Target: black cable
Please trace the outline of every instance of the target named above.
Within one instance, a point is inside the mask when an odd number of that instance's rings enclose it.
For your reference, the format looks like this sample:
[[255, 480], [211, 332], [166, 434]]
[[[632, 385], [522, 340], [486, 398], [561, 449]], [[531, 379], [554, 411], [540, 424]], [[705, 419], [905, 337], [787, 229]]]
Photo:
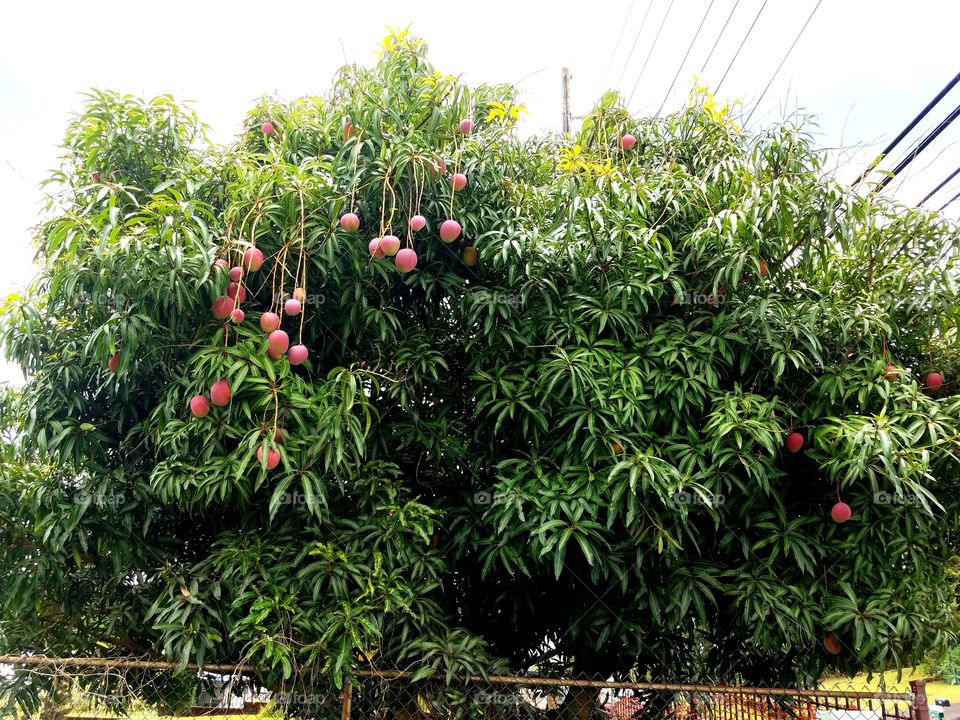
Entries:
[[730, 63], [716, 88], [715, 94], [719, 92], [720, 88], [748, 39], [767, 4], [768, 0], [764, 0], [764, 1], [759, 11], [755, 17]]
[[700, 74], [703, 75], [708, 64], [733, 15], [740, 3], [740, 0], [736, 0], [713, 45], [708, 55], [701, 68]]
[[746, 127], [756, 110], [759, 106], [776, 77], [780, 71], [822, 3], [822, 0], [817, 0], [817, 2], [804, 24], [800, 30], [764, 89], [756, 103], [745, 121], [742, 125]]
[[705, 21], [711, 10], [715, 0], [711, 0], [705, 13], [685, 54], [670, 85], [663, 101], [655, 116], [658, 117], [666, 103], [672, 91], [682, 69], [704, 25]]
[[958, 192], [945, 203], [939, 209], [938, 207], [938, 212], [942, 211], [948, 206], [960, 198], [960, 192]]
[[628, 108], [645, 70], [661, 35], [664, 26], [674, 4], [675, 0], [671, 0], [669, 5], [649, 51], [626, 104]]
[[[851, 190], [861, 183], [867, 176], [886, 156], [942, 99], [960, 80], [960, 73], [944, 87], [898, 135], [870, 164], [851, 185]], [[955, 119], [960, 110], [959, 104], [938, 126], [919, 141], [911, 146], [913, 148], [891, 173], [890, 172], [877, 187], [871, 190], [871, 194], [877, 193], [884, 188]], [[937, 211], [941, 211], [958, 198], [959, 194], [952, 198]], [[835, 234], [832, 229], [827, 232], [826, 238], [830, 238]], [[839, 200], [834, 207], [839, 207]]]
[[646, 11], [634, 40], [633, 44], [624, 64], [616, 86], [617, 90], [619, 90], [630, 61], [635, 50], [640, 36], [645, 26], [648, 17], [655, 1], [656, 0], [650, 0]]
[[894, 169], [881, 180], [872, 192], [877, 194], [881, 191], [941, 134], [960, 114], [960, 105], [957, 105], [950, 113], [947, 117], [942, 120], [938, 126], [931, 131], [917, 144], [916, 148], [900, 161]]
[[943, 180], [916, 204], [919, 206], [923, 205], [928, 200], [942, 189], [943, 187], [960, 173], [960, 167], [958, 167]]
[[618, 50], [630, 17], [636, 4], [636, 0], [631, 0], [631, 1], [624, 19], [616, 42], [609, 59], [604, 75], [604, 82], [611, 68], [613, 60], [617, 51]]
[[960, 80], [960, 73], [957, 73], [944, 87], [920, 112], [883, 150], [857, 178], [851, 183], [851, 188], [855, 187], [864, 180], [869, 173], [873, 171], [876, 167], [916, 126], [945, 96]]

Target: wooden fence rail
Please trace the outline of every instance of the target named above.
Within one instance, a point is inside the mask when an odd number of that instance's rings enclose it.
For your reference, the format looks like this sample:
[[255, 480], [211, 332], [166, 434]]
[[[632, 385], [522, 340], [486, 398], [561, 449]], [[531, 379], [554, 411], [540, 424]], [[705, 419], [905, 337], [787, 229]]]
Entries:
[[[861, 701], [866, 701], [869, 710], [879, 703], [882, 717], [903, 720], [930, 720], [924, 680], [910, 681], [910, 693], [832, 690], [804, 688], [753, 687], [737, 685], [614, 681], [504, 675], [468, 675], [455, 678], [448, 685], [466, 688], [472, 686], [489, 688], [497, 686], [519, 688], [591, 688], [597, 691], [631, 691], [635, 693], [670, 693], [714, 697], [717, 702], [747, 702], [749, 698], [765, 698], [767, 702], [782, 702], [786, 699], [826, 711], [861, 712]], [[170, 661], [131, 658], [59, 657], [0, 655], [0, 663], [24, 667], [124, 669], [174, 671], [184, 668], [236, 677], [253, 674], [256, 670], [248, 665], [180, 663]], [[354, 670], [352, 675], [357, 685], [347, 680], [339, 691], [341, 720], [350, 720], [359, 686], [364, 687], [372, 681], [380, 680], [387, 684], [412, 688], [423, 687], [425, 683], [443, 682], [443, 678], [434, 677], [415, 680], [412, 672], [363, 668]], [[892, 703], [893, 713], [887, 712], [887, 703]]]

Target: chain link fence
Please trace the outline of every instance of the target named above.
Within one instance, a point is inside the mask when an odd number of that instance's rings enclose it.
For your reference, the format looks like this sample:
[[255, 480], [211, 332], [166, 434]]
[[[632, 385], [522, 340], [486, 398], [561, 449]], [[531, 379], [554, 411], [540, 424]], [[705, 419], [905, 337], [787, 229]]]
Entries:
[[413, 681], [408, 673], [361, 673], [351, 690], [347, 717], [419, 720], [434, 718], [489, 718], [493, 720], [522, 720], [558, 716], [575, 720], [841, 720], [930, 720], [922, 685], [910, 693], [862, 692], [851, 690], [804, 690], [793, 688], [765, 688], [659, 683], [641, 683], [522, 677], [477, 676], [448, 682], [443, 679]]
[[258, 684], [256, 673], [242, 666], [222, 665], [190, 666], [182, 670], [174, 663], [135, 659], [0, 657], [0, 687], [3, 716], [49, 720], [81, 720], [203, 715], [320, 718], [327, 720], [615, 720], [931, 720], [923, 681], [911, 681], [911, 692], [874, 692], [859, 690], [776, 688], [643, 682], [592, 681], [542, 677], [486, 676], [416, 679], [412, 673], [360, 669], [339, 689], [321, 679], [268, 689]]

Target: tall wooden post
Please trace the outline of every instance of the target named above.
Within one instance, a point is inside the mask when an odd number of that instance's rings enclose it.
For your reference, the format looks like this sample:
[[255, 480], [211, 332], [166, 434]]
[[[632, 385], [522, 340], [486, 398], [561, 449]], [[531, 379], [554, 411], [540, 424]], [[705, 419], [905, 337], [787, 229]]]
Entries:
[[570, 73], [568, 67], [562, 67], [562, 129], [565, 134], [570, 132], [571, 117], [570, 106]]
[[912, 716], [913, 720], [930, 720], [929, 706], [926, 693], [924, 680], [911, 680], [909, 684], [913, 695], [913, 708]]
[[350, 720], [352, 701], [352, 684], [348, 679], [344, 684], [341, 694], [342, 702], [341, 720]]

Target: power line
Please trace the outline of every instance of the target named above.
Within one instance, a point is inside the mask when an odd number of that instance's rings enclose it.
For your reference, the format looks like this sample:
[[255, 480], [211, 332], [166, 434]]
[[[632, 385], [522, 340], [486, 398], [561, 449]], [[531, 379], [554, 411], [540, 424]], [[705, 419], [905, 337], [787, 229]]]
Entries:
[[736, 0], [714, 43], [701, 69], [700, 73], [702, 76], [713, 54], [729, 23], [732, 17], [740, 3], [740, 0]]
[[624, 19], [616, 42], [609, 59], [604, 75], [604, 82], [609, 73], [614, 58], [619, 47], [630, 17], [636, 4], [636, 0], [631, 0], [627, 13]]
[[640, 36], [644, 28], [655, 0], [650, 0], [645, 13], [643, 17], [639, 28], [635, 36], [630, 52], [629, 52], [616, 85], [617, 91], [620, 88], [626, 71], [629, 66], [630, 61], [635, 50]]
[[949, 182], [960, 173], [960, 167], [958, 167], [918, 202], [918, 206], [922, 205], [933, 196], [937, 193]]
[[675, 0], [670, 0], [670, 3], [662, 21], [646, 58], [629, 97], [626, 104], [628, 108], [640, 81], [656, 46], [666, 21], [673, 7]]
[[[947, 144], [931, 159], [922, 167], [918, 169], [911, 169], [900, 185], [900, 188], [896, 189], [892, 197], [899, 193], [903, 186], [909, 178], [928, 169], [932, 166], [952, 147], [957, 144], [957, 140]], [[905, 166], [909, 166], [920, 151], [918, 147], [921, 142], [927, 138], [924, 136], [914, 140], [910, 145], [899, 157], [905, 161]], [[891, 171], [878, 171], [882, 173]], [[894, 160], [891, 155], [891, 162]]]
[[704, 25], [706, 19], [710, 12], [715, 0], [710, 0], [707, 9], [685, 54], [670, 85], [663, 101], [655, 116], [658, 117], [666, 103], [672, 91], [682, 69]]
[[960, 105], [957, 105], [950, 113], [947, 117], [942, 120], [938, 126], [931, 131], [917, 144], [916, 148], [900, 161], [894, 169], [879, 182], [872, 192], [879, 193], [904, 169], [938, 137], [960, 114]]
[[759, 106], [773, 82], [800, 39], [809, 24], [820, 7], [822, 0], [817, 0], [817, 2], [804, 24], [800, 30], [767, 84], [743, 125], [747, 126], [754, 113]]
[[[916, 126], [943, 98], [960, 80], [960, 74], [956, 74], [941, 90], [884, 149], [856, 179], [851, 185], [851, 190], [861, 183], [868, 175]], [[884, 188], [928, 146], [960, 113], [960, 104], [939, 124], [918, 142], [911, 145], [912, 149], [908, 154], [870, 193], [878, 193]], [[941, 211], [960, 197], [959, 193], [937, 210]], [[826, 234], [829, 239], [834, 233], [832, 229]]]
[[917, 125], [950, 91], [960, 80], [960, 72], [945, 85], [945, 86], [910, 122], [882, 151], [858, 177], [851, 184], [852, 189], [861, 183], [876, 167]]
[[767, 4], [768, 0], [764, 0], [763, 4], [754, 19], [739, 46], [735, 54], [723, 75], [716, 89], [715, 93], [719, 93], [720, 88], [748, 39]]
[[960, 192], [958, 192], [939, 208], [938, 207], [938, 212], [942, 211], [951, 204], [960, 198]]

